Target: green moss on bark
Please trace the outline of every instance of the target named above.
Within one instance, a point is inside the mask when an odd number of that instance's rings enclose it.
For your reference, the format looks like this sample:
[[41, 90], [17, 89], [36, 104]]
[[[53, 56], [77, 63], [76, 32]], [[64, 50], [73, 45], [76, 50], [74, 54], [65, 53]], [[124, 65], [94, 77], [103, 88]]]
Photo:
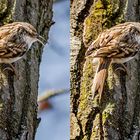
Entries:
[[80, 89], [81, 93], [87, 93], [85, 94], [81, 94], [80, 99], [81, 100], [80, 104], [80, 108], [84, 110], [87, 106], [88, 104], [88, 98], [90, 94], [91, 96], [90, 90], [91, 84], [92, 86], [93, 72], [92, 62], [89, 58], [89, 61], [86, 61], [85, 66], [84, 64], [85, 69], [85, 73], [84, 73], [81, 86], [81, 91]]
[[16, 0], [13, 0], [12, 5], [10, 1], [10, 3], [6, 0], [2, 0], [0, 3], [0, 22], [1, 24], [5, 24], [9, 23], [13, 21], [13, 17], [12, 16], [14, 15], [16, 3]]
[[124, 14], [120, 12], [119, 6], [120, 4], [119, 0], [112, 0], [114, 1], [108, 0], [99, 0], [95, 2], [94, 3], [92, 7], [91, 7], [89, 16], [85, 19], [84, 26], [84, 38], [85, 44], [89, 45], [96, 37], [97, 39], [98, 34], [104, 30], [104, 29], [109, 28], [113, 25], [117, 24], [124, 21]]
[[4, 13], [6, 11], [8, 2], [6, 1], [8, 0], [1, 0], [0, 3], [0, 15]]
[[[102, 112], [102, 119], [101, 123], [100, 120], [99, 113], [97, 113], [95, 118], [93, 118], [94, 122], [94, 124], [92, 130], [91, 138], [98, 139], [100, 134], [100, 123], [105, 126], [110, 125], [109, 127], [113, 129], [118, 127], [116, 123], [114, 122], [113, 124], [113, 119], [112, 112], [116, 112], [117, 111], [113, 97], [113, 84], [114, 86], [113, 79], [113, 71], [111, 67], [109, 69], [109, 76], [110, 76], [107, 80], [107, 87], [106, 89], [110, 91], [107, 91], [107, 96], [104, 92], [104, 99], [101, 104], [99, 104], [98, 99], [98, 94], [95, 99], [92, 102], [92, 98], [90, 101], [91, 95], [91, 87], [94, 76], [95, 71], [97, 66], [93, 66], [92, 61], [93, 58], [87, 58], [84, 65], [82, 78], [80, 92], [81, 90], [80, 97], [79, 110], [78, 114], [78, 118], [80, 118], [84, 133], [86, 131], [87, 127], [85, 128], [87, 124], [88, 116], [92, 107], [98, 107], [100, 108], [100, 112]], [[116, 24], [123, 22], [124, 22], [124, 12], [123, 14], [124, 6], [122, 10], [120, 7], [120, 1], [118, 0], [97, 0], [92, 6], [90, 10], [90, 13], [86, 18], [84, 22], [84, 33], [83, 38], [85, 45], [89, 46], [93, 40], [95, 40], [99, 34], [101, 32], [106, 29], [111, 27]], [[91, 127], [91, 125], [88, 126]], [[109, 120], [110, 122], [107, 121]]]

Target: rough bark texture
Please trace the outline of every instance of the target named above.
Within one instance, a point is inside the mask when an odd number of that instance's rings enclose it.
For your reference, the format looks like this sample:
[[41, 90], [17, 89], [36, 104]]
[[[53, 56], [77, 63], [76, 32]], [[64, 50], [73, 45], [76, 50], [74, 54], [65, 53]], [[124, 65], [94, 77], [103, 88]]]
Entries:
[[[37, 97], [38, 91], [39, 69], [39, 65], [41, 60], [41, 56], [43, 49], [39, 44], [34, 44], [34, 46], [27, 54], [24, 58], [15, 63], [15, 67], [18, 73], [19, 79], [10, 72], [6, 72], [0, 71], [0, 140], [33, 140], [35, 136], [36, 129], [38, 125], [37, 112]], [[48, 39], [48, 32], [50, 27], [52, 23], [52, 0], [0, 0], [0, 25], [15, 21], [23, 21], [31, 23], [37, 30], [39, 34], [44, 35], [45, 38]]]
[[127, 64], [129, 71], [129, 76], [125, 76], [122, 72], [113, 73], [113, 67], [109, 67], [109, 72], [102, 100], [100, 104], [98, 100], [99, 95], [93, 100], [91, 100], [91, 87], [96, 67], [92, 63], [92, 59], [88, 58], [86, 60], [84, 56], [86, 48], [98, 35], [101, 32], [105, 29], [125, 21], [140, 21], [140, 0], [95, 0], [72, 0], [71, 3], [71, 139], [74, 140], [125, 140], [138, 140], [140, 128], [140, 76], [140, 54], [134, 59]]

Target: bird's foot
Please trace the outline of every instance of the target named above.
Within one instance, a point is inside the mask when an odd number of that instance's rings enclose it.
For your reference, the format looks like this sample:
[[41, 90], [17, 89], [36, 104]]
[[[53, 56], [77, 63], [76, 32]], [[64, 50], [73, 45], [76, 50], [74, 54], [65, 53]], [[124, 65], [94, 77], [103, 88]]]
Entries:
[[113, 64], [113, 68], [115, 72], [119, 71], [123, 71], [125, 74], [129, 76], [129, 73], [126, 66], [123, 64]]
[[[129, 77], [131, 77], [129, 72], [126, 66], [124, 65], [126, 64], [114, 64], [112, 65], [113, 67], [114, 72], [120, 71], [120, 73], [122, 73], [128, 76], [127, 78], [130, 80], [131, 78]], [[116, 74], [118, 74], [117, 72]]]
[[3, 70], [3, 72], [7, 71], [11, 71], [18, 79], [19, 77], [19, 76], [17, 72], [17, 71], [13, 65], [9, 63], [10, 66], [6, 66]]
[[[127, 75], [129, 76], [129, 73], [127, 67], [126, 68], [125, 64], [121, 64], [122, 67], [120, 67], [120, 70], [123, 70], [126, 74]], [[117, 70], [117, 69], [116, 68], [116, 70]]]

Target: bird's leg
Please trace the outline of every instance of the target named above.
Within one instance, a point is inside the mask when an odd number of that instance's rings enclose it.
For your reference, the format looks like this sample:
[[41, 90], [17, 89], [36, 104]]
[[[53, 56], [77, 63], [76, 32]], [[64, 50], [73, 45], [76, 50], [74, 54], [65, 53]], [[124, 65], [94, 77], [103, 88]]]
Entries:
[[115, 69], [115, 71], [119, 70], [123, 70], [126, 74], [127, 75], [129, 76], [127, 68], [123, 63], [119, 64], [122, 66], [119, 66], [119, 67]]
[[11, 66], [9, 67], [4, 68], [4, 70], [2, 71], [4, 71], [8, 70], [13, 72], [16, 77], [19, 77], [17, 71], [14, 66], [10, 63], [7, 63]]
[[124, 66], [126, 65], [122, 63], [121, 65], [122, 65], [127, 75], [129, 76], [128, 70], [126, 66]]
[[128, 76], [128, 71], [125, 65], [121, 63], [114, 63], [113, 62], [112, 67], [115, 73], [116, 72], [119, 70], [121, 70], [124, 71]]

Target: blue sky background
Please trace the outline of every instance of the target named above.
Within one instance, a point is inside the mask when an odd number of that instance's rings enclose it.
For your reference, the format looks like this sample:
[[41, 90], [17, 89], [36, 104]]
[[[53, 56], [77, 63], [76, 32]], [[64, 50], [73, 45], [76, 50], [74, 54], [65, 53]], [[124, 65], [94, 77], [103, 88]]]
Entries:
[[[69, 62], [70, 46], [69, 48], [70, 42], [69, 43], [70, 37], [69, 33], [70, 29], [69, 20], [69, 11], [70, 5], [68, 0], [63, 0], [65, 1], [59, 2], [54, 4], [53, 9], [54, 13], [53, 15], [53, 19], [55, 23], [51, 28], [49, 35], [49, 39], [48, 43], [44, 49], [43, 56], [40, 69], [39, 93], [42, 93], [47, 90], [68, 89], [70, 85], [69, 80], [69, 72], [70, 74]], [[68, 92], [67, 94], [60, 95], [53, 98], [49, 100], [53, 107], [52, 109], [46, 111], [41, 113], [38, 117], [41, 117], [41, 122], [37, 130], [36, 139], [34, 140], [69, 140], [70, 136], [70, 117], [69, 119], [70, 113], [70, 100]]]

